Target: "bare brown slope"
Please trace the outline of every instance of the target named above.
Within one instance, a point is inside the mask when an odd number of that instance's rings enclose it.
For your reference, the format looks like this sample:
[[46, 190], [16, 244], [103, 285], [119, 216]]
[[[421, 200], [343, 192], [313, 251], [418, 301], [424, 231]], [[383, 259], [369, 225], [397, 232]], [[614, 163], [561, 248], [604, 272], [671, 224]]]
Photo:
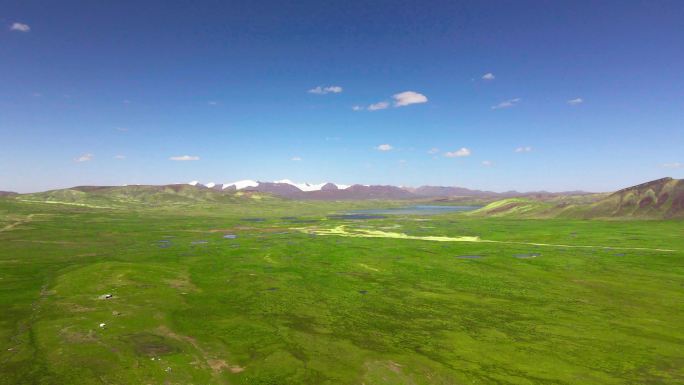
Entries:
[[628, 216], [662, 218], [684, 218], [684, 180], [669, 178], [669, 177], [651, 181], [617, 191], [606, 198], [596, 203], [588, 213], [591, 216], [601, 215], [616, 216]]

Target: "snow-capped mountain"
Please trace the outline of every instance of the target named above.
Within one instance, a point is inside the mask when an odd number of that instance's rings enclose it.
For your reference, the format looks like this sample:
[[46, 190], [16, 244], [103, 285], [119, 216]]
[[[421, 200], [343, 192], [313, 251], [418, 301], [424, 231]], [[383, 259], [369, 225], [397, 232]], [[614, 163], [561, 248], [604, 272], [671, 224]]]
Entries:
[[253, 180], [241, 180], [229, 183], [217, 184], [212, 182], [204, 184], [200, 184], [197, 180], [188, 183], [194, 186], [202, 185], [208, 188], [241, 190], [246, 189], [254, 189], [274, 184], [279, 185], [287, 185], [295, 187], [299, 190], [304, 192], [319, 191], [325, 187], [330, 188], [333, 186], [337, 189], [343, 190], [351, 186], [350, 185], [338, 184], [326, 182], [322, 183], [300, 183], [294, 182], [288, 179], [284, 179], [271, 182], [260, 182]]
[[319, 191], [325, 186], [331, 184], [337, 187], [337, 189], [343, 190], [349, 187], [349, 185], [345, 185], [332, 183], [328, 182], [314, 184], [308, 183], [297, 183], [292, 181], [288, 179], [278, 180], [273, 183], [281, 183], [293, 185], [303, 191]]
[[222, 189], [226, 189], [231, 187], [232, 186], [233, 187], [237, 190], [239, 190], [250, 187], [257, 187], [259, 186], [259, 182], [252, 180], [242, 180], [234, 182], [222, 184]]
[[295, 199], [318, 199], [322, 200], [353, 199], [401, 199], [410, 198], [414, 195], [403, 189], [393, 186], [350, 185], [327, 182], [317, 183], [303, 183], [295, 182], [289, 179], [283, 179], [270, 182], [250, 180], [241, 180], [229, 183], [217, 184], [212, 182], [203, 184], [196, 181], [190, 182], [190, 185], [201, 188], [207, 188], [222, 191], [242, 191], [267, 193], [283, 197]]
[[270, 182], [250, 180], [241, 180], [228, 183], [218, 184], [211, 182], [203, 184], [197, 181], [192, 181], [187, 184], [199, 188], [205, 188], [227, 192], [234, 191], [257, 192], [265, 193], [292, 199], [334, 200], [389, 199], [409, 199], [447, 197], [464, 197], [499, 198], [525, 196], [553, 196], [557, 194], [542, 192], [519, 193], [514, 191], [501, 193], [489, 191], [473, 190], [465, 188], [449, 186], [423, 186], [415, 188], [403, 186], [399, 187], [388, 185], [364, 185], [360, 184], [348, 185], [332, 183], [300, 183], [287, 179], [283, 179]]

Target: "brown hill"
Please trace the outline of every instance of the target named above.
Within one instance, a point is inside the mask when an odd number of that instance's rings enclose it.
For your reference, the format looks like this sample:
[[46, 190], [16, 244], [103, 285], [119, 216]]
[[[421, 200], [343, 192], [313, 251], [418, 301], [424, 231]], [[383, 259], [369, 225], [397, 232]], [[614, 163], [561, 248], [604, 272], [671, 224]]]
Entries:
[[606, 215], [611, 216], [632, 216], [662, 218], [679, 218], [684, 217], [684, 180], [667, 177], [622, 189], [614, 193], [594, 204], [588, 214], [592, 216]]

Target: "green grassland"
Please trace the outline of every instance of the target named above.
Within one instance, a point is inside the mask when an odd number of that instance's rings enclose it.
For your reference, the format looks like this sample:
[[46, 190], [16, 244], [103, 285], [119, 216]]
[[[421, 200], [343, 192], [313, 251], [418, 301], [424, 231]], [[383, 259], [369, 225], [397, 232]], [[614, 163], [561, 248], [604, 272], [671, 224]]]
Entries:
[[[205, 195], [201, 192], [140, 191], [125, 189], [114, 195], [72, 190], [0, 199], [0, 383], [5, 384], [630, 384], [684, 384], [684, 222], [675, 220], [584, 220], [568, 218], [526, 219], [461, 213], [431, 216], [401, 216], [364, 220], [330, 219], [326, 216], [349, 209], [395, 205], [399, 202], [312, 202], [288, 201], [261, 194]], [[437, 241], [430, 237], [462, 238], [470, 241]], [[331, 230], [342, 227], [343, 235]]]

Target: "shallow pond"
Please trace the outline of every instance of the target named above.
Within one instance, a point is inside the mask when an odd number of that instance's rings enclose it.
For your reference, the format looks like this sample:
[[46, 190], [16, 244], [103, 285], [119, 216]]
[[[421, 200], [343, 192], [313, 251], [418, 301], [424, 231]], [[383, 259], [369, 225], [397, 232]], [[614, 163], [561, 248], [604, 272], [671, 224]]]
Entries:
[[241, 221], [250, 222], [263, 222], [267, 219], [263, 218], [242, 218]]

